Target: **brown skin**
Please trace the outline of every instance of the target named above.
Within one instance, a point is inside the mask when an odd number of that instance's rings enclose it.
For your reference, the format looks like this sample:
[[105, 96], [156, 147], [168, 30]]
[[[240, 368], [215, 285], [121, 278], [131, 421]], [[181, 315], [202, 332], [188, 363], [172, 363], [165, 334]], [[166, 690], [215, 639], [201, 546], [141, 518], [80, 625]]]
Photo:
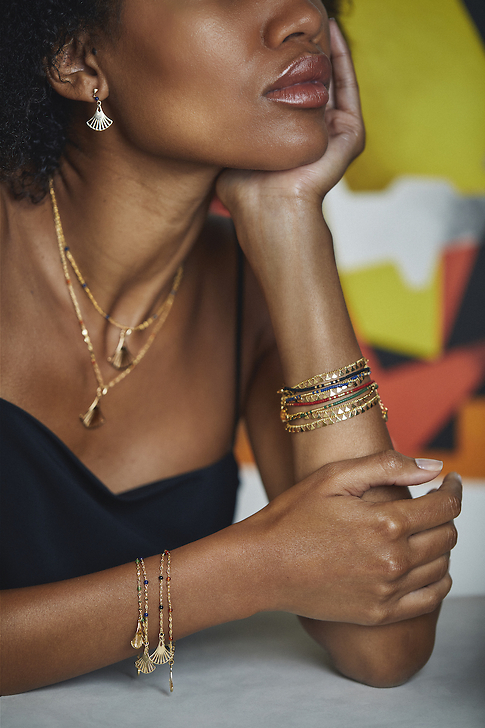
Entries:
[[[161, 2], [126, 0], [118, 38], [111, 40], [85, 38], [66, 47], [57, 73], [49, 75], [54, 89], [77, 102], [78, 110], [73, 129], [79, 146], [68, 150], [55, 184], [66, 237], [80, 267], [103, 308], [130, 325], [146, 317], [166, 292], [182, 259], [187, 271], [171, 314], [145, 360], [103, 400], [106, 426], [88, 433], [77, 417], [93, 401], [95, 382], [61, 272], [49, 200], [36, 207], [2, 193], [2, 295], [4, 299], [3, 396], [33, 414], [55, 432], [114, 493], [212, 463], [229, 450], [233, 423], [234, 363], [235, 250], [229, 226], [223, 221], [205, 220], [214, 185], [234, 216], [238, 237], [257, 278], [247, 267], [243, 340], [242, 405], [258, 463], [271, 503], [254, 517], [172, 553], [175, 638], [263, 610], [286, 610], [303, 616], [306, 628], [329, 650], [342, 673], [373, 685], [397, 685], [422, 666], [431, 653], [439, 604], [449, 590], [448, 558], [457, 536], [452, 522], [462, 502], [459, 478], [449, 476], [438, 491], [410, 502], [404, 486], [426, 482], [439, 474], [439, 465], [426, 472], [410, 459], [389, 451], [390, 441], [378, 410], [306, 435], [288, 437], [279, 423], [277, 388], [354, 360], [361, 356], [344, 305], [334, 261], [330, 234], [321, 215], [321, 201], [363, 146], [363, 128], [352, 65], [336, 26], [331, 29], [319, 0], [239, 0], [165, 0]], [[133, 563], [103, 572], [55, 584], [3, 592], [3, 693], [20, 692], [89, 671], [129, 656], [136, 618]], [[335, 108], [324, 109], [298, 110], [268, 100], [262, 95], [293, 59], [322, 50], [334, 56]], [[105, 359], [117, 343], [117, 334], [78, 293], [104, 378], [114, 376]], [[92, 93], [95, 86], [114, 125], [102, 135], [89, 131], [83, 122], [93, 113]], [[146, 559], [149, 580], [157, 581], [158, 555]], [[130, 343], [136, 352], [146, 340], [146, 333]], [[217, 403], [206, 382], [218, 382]], [[156, 613], [156, 593], [151, 592], [151, 613]], [[156, 640], [157, 625], [151, 620], [151, 640]], [[70, 618], [58, 622], [59, 609]]]

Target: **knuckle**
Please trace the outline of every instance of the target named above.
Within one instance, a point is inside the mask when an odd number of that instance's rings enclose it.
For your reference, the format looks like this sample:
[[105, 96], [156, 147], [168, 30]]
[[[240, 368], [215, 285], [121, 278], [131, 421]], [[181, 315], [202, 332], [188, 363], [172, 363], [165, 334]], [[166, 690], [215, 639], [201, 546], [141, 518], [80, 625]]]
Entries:
[[375, 604], [367, 609], [366, 618], [366, 622], [367, 626], [380, 626], [388, 622], [389, 618], [389, 608], [382, 604]]
[[448, 543], [447, 545], [449, 550], [453, 549], [456, 545], [458, 540], [458, 533], [456, 527], [452, 524], [451, 524], [448, 530]]
[[384, 603], [388, 601], [394, 597], [396, 593], [396, 586], [391, 581], [385, 580], [377, 583], [374, 587], [374, 593], [380, 603]]
[[434, 590], [429, 589], [429, 594], [426, 607], [426, 612], [430, 613], [436, 610], [441, 603], [443, 599], [449, 591], [451, 587], [451, 578], [449, 575], [445, 575], [441, 581], [442, 582], [441, 587]]
[[378, 523], [378, 529], [379, 533], [386, 541], [390, 541], [392, 542], [397, 540], [401, 537], [403, 530], [403, 526], [399, 517], [394, 514], [387, 513], [379, 514]]
[[449, 559], [448, 555], [441, 557], [440, 564], [439, 574], [438, 576], [439, 580], [443, 579], [446, 575], [448, 571], [449, 565]]
[[448, 497], [448, 502], [447, 504], [452, 515], [452, 518], [455, 518], [459, 516], [461, 511], [461, 500], [457, 495], [450, 494]]
[[392, 477], [393, 473], [397, 476], [400, 472], [402, 468], [402, 456], [397, 452], [393, 450], [387, 450], [380, 453], [378, 457], [380, 465], [387, 475]]
[[384, 569], [385, 575], [388, 579], [393, 580], [398, 579], [403, 576], [406, 572], [406, 565], [403, 558], [398, 555], [388, 555], [384, 563]]

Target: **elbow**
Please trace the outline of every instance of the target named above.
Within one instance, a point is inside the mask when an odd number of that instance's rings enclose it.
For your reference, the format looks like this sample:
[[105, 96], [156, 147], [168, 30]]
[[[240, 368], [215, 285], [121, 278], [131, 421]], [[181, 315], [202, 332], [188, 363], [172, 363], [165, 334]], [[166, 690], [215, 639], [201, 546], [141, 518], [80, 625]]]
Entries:
[[343, 675], [349, 678], [372, 687], [381, 688], [396, 687], [405, 683], [424, 667], [432, 654], [434, 643], [434, 634], [421, 635], [421, 639], [409, 639], [374, 642], [370, 640], [365, 640], [363, 645], [354, 645], [361, 648], [350, 651], [332, 651], [335, 668]]
[[364, 627], [350, 624], [317, 622], [312, 620], [301, 619], [305, 628], [315, 640], [324, 647], [329, 654], [336, 670], [346, 677], [371, 687], [382, 688], [396, 687], [405, 683], [417, 673], [428, 661], [433, 651], [436, 625], [439, 609], [433, 613], [402, 622], [379, 627]]
[[335, 663], [335, 668], [344, 676], [371, 687], [380, 688], [387, 688], [396, 687], [404, 684], [411, 678], [425, 665], [429, 658], [428, 654], [425, 659], [416, 661], [410, 660], [407, 655], [401, 660], [386, 661], [382, 660], [377, 664], [372, 660], [353, 661], [352, 664], [341, 664]]

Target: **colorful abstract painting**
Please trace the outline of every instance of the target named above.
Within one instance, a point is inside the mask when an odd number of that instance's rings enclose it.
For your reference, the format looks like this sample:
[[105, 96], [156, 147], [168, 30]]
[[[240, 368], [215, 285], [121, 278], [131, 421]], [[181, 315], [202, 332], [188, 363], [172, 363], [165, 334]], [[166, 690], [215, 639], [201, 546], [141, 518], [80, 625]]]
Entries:
[[[334, 236], [339, 269], [347, 303], [365, 355], [369, 358], [384, 402], [389, 409], [389, 428], [395, 447], [408, 455], [442, 458], [445, 469], [485, 482], [485, 0], [346, 0], [341, 23], [350, 43], [358, 76], [367, 131], [366, 151], [352, 164], [345, 178], [327, 197], [323, 207]], [[237, 445], [240, 462], [251, 461], [250, 449], [242, 431]]]
[[367, 134], [366, 152], [351, 166], [344, 181], [326, 198], [325, 211], [334, 234], [340, 273], [349, 309], [390, 414], [389, 427], [396, 448], [408, 454], [438, 457], [445, 461], [445, 468], [457, 470], [467, 477], [485, 478], [485, 49], [483, 35], [485, 3], [454, 0], [355, 0], [347, 3], [342, 23], [350, 42], [360, 84]]

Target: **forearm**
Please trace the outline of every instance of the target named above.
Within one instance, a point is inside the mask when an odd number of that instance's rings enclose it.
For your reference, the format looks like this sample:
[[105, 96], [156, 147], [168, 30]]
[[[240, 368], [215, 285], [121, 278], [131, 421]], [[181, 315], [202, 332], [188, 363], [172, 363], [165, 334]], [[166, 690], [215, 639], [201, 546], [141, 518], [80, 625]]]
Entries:
[[[134, 562], [105, 571], [56, 583], [1, 592], [2, 668], [1, 694], [21, 692], [67, 679], [102, 667], [139, 654], [129, 644], [135, 633], [138, 616], [136, 572]], [[258, 586], [258, 573], [255, 550], [249, 549], [250, 525], [237, 524], [214, 535], [173, 551], [171, 590], [172, 595], [174, 640], [212, 625], [246, 617], [268, 605], [258, 603], [258, 595], [265, 594]], [[158, 581], [159, 555], [145, 559], [149, 587], [149, 623], [151, 652], [157, 646], [159, 623]]]
[[[253, 267], [266, 296], [278, 346], [286, 384], [291, 386], [311, 376], [349, 364], [360, 358], [361, 352], [346, 307], [335, 262], [330, 232], [318, 208], [313, 210], [297, 199], [290, 202], [265, 197], [261, 215], [253, 208], [251, 217], [246, 213], [237, 229], [242, 245], [251, 248]], [[378, 406], [345, 422], [292, 437], [296, 481], [300, 480], [326, 463], [352, 457], [357, 457], [387, 449], [392, 445]], [[266, 251], [275, 251], [270, 259]]]
[[[276, 214], [270, 215], [260, 225], [259, 233], [275, 240], [280, 236], [286, 235], [285, 255], [277, 266], [272, 265], [271, 276], [266, 275], [263, 263], [259, 275], [267, 297], [283, 366], [286, 383], [291, 385], [321, 372], [329, 371], [357, 360], [361, 355], [344, 302], [333, 254], [331, 237], [323, 218], [315, 215], [310, 226], [308, 212], [302, 208], [301, 215], [288, 216], [282, 221]], [[330, 652], [337, 668], [343, 673], [357, 680], [375, 685], [393, 685], [404, 681], [425, 664], [432, 651], [438, 611], [411, 620], [407, 620], [390, 625], [369, 627], [336, 622], [320, 622], [304, 619], [303, 623], [308, 632]], [[379, 408], [375, 407], [353, 419], [311, 432], [293, 435], [291, 439], [297, 481], [325, 463], [351, 457], [357, 457], [390, 448], [390, 439]], [[372, 489], [363, 496], [367, 500], [391, 500], [408, 496], [406, 489], [390, 487]], [[305, 246], [301, 245], [301, 230], [305, 231]], [[273, 244], [266, 239], [265, 249]]]

